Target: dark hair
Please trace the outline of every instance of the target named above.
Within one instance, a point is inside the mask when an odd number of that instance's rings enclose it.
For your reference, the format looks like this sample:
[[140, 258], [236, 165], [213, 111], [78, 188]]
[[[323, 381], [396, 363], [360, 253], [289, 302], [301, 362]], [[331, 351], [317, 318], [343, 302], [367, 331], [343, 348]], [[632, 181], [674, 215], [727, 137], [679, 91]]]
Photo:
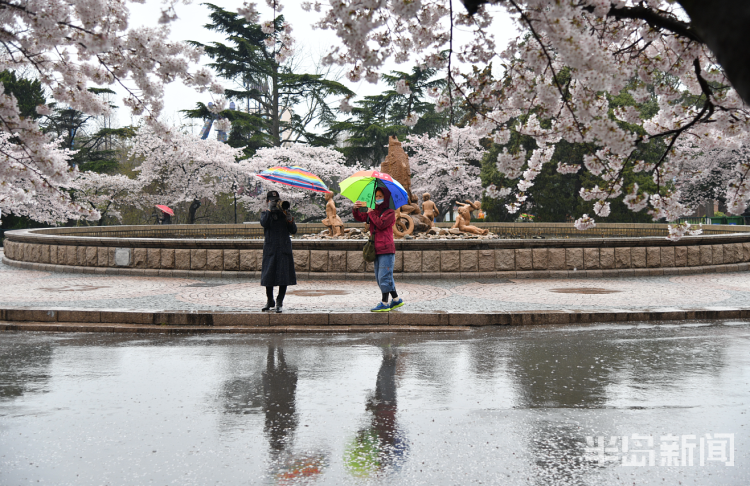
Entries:
[[383, 188], [377, 187], [379, 188], [376, 188], [375, 193], [376, 195], [379, 191], [384, 198], [385, 194], [383, 190], [381, 189]]

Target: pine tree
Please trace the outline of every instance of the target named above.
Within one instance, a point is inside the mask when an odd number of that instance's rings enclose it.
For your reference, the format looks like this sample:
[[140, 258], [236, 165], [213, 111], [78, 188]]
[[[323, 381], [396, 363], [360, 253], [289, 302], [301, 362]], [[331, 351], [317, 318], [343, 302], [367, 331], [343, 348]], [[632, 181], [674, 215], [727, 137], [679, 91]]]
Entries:
[[[333, 138], [343, 134], [346, 138], [345, 146], [340, 148], [348, 160], [360, 162], [369, 165], [379, 165], [388, 153], [388, 136], [397, 136], [401, 141], [410, 134], [427, 134], [434, 136], [449, 126], [449, 112], [437, 113], [434, 104], [426, 101], [428, 89], [442, 90], [446, 84], [444, 79], [432, 79], [438, 74], [436, 69], [414, 67], [410, 73], [395, 71], [382, 75], [382, 80], [392, 88], [378, 95], [368, 96], [357, 102], [349, 119], [333, 124], [327, 135]], [[417, 114], [420, 118], [414, 127], [410, 127], [403, 123], [408, 114]], [[398, 88], [400, 80], [407, 89]]]
[[[209, 64], [221, 77], [234, 82], [238, 89], [226, 89], [225, 96], [237, 102], [237, 110], [225, 110], [220, 114], [230, 120], [233, 126], [228, 142], [234, 147], [247, 147], [251, 151], [262, 146], [279, 146], [286, 142], [301, 142], [321, 146], [334, 144], [333, 138], [318, 135], [311, 130], [318, 126], [325, 126], [335, 121], [335, 115], [327, 103], [331, 96], [350, 96], [354, 93], [340, 83], [326, 79], [322, 75], [295, 72], [293, 64], [290, 60], [293, 48], [293, 40], [290, 33], [291, 29], [280, 14], [264, 25], [247, 21], [244, 17], [212, 4], [205, 4], [211, 11], [211, 23], [204, 25], [209, 30], [224, 33], [227, 37], [227, 43], [216, 42], [206, 45], [192, 41], [193, 45], [200, 46], [213, 61]], [[205, 119], [211, 115], [206, 106], [199, 103], [195, 110], [184, 110], [188, 117]], [[291, 118], [284, 122], [285, 113]]]
[[[52, 103], [53, 113], [44, 118], [42, 125], [45, 132], [54, 134], [61, 139], [61, 147], [76, 151], [70, 159], [70, 164], [76, 166], [82, 171], [91, 171], [99, 173], [116, 173], [119, 167], [118, 156], [122, 140], [132, 138], [135, 134], [135, 129], [129, 126], [116, 128], [106, 125], [95, 131], [91, 131], [91, 123], [94, 117], [69, 107], [59, 107], [56, 103]], [[113, 91], [105, 88], [88, 88], [89, 91], [101, 96], [117, 94]], [[118, 107], [110, 104], [113, 109]]]
[[14, 95], [17, 101], [20, 111], [21, 117], [37, 119], [41, 116], [36, 111], [36, 106], [45, 104], [45, 96], [40, 81], [22, 78], [17, 77], [16, 73], [12, 71], [7, 70], [0, 72], [0, 82], [3, 85], [5, 93], [9, 93]]

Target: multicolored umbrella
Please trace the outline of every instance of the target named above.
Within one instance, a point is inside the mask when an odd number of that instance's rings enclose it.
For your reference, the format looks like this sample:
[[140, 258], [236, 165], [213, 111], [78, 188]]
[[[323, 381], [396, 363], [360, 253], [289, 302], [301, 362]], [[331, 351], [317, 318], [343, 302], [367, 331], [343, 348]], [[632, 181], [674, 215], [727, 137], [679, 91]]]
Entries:
[[172, 216], [174, 216], [174, 211], [168, 207], [164, 205], [155, 205], [155, 207], [159, 209], [163, 212], [168, 214]]
[[341, 194], [354, 202], [359, 201], [365, 202], [368, 208], [375, 208], [375, 192], [378, 187], [383, 187], [387, 188], [391, 195], [389, 206], [392, 210], [398, 208], [408, 203], [408, 195], [406, 191], [400, 183], [396, 181], [388, 174], [377, 171], [368, 170], [357, 172], [340, 183]]
[[320, 192], [327, 193], [331, 192], [319, 177], [297, 166], [289, 167], [274, 167], [263, 171], [256, 175], [265, 180], [304, 189]]
[[280, 464], [278, 469], [274, 471], [275, 481], [276, 485], [292, 485], [299, 484], [305, 480], [316, 477], [322, 474], [327, 464], [327, 459], [325, 455], [320, 453], [314, 454], [305, 454], [298, 456], [290, 456]]

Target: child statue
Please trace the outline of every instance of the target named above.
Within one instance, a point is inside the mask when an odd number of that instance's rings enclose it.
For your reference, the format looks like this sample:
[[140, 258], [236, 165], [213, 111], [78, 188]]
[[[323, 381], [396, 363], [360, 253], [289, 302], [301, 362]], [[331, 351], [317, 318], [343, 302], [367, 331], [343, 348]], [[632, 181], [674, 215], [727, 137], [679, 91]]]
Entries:
[[322, 224], [328, 227], [328, 232], [329, 236], [342, 236], [344, 232], [344, 224], [340, 217], [337, 215], [337, 211], [333, 197], [333, 193], [325, 193], [326, 207], [326, 217], [322, 222]]
[[423, 198], [422, 211], [424, 216], [429, 222], [428, 224], [430, 228], [434, 228], [434, 220], [439, 217], [439, 211], [435, 203], [431, 199], [431, 195], [428, 193], [424, 193]]
[[456, 204], [459, 206], [458, 211], [458, 216], [455, 223], [452, 228], [456, 228], [463, 232], [479, 235], [487, 235], [488, 230], [479, 228], [470, 224], [472, 210], [477, 210], [481, 209], [481, 202], [479, 201], [472, 202], [467, 200], [466, 204], [456, 201]]

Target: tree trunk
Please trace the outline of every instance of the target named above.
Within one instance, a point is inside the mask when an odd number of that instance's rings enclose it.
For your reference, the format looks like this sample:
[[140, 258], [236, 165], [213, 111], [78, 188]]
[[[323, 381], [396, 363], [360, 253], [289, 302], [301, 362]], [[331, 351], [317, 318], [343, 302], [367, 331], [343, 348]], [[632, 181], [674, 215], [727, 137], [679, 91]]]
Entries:
[[[438, 218], [438, 222], [445, 222], [445, 216], [451, 214], [450, 208], [452, 207], [449, 205], [443, 206], [436, 203], [437, 209], [439, 212]], [[448, 218], [451, 219], [453, 218]]]
[[750, 25], [750, 3], [745, 0], [678, 0], [690, 17], [692, 27], [699, 35], [708, 48], [713, 52], [726, 74], [731, 83], [745, 102], [750, 104], [750, 49], [747, 48], [749, 39], [747, 26]]
[[194, 224], [195, 222], [196, 217], [196, 213], [198, 209], [201, 205], [201, 202], [197, 199], [195, 199], [191, 204], [189, 208], [189, 224]]
[[272, 78], [272, 111], [271, 115], [272, 119], [271, 134], [274, 146], [281, 146], [280, 127], [279, 99], [278, 72], [279, 67], [276, 63], [274, 66], [274, 72]]

